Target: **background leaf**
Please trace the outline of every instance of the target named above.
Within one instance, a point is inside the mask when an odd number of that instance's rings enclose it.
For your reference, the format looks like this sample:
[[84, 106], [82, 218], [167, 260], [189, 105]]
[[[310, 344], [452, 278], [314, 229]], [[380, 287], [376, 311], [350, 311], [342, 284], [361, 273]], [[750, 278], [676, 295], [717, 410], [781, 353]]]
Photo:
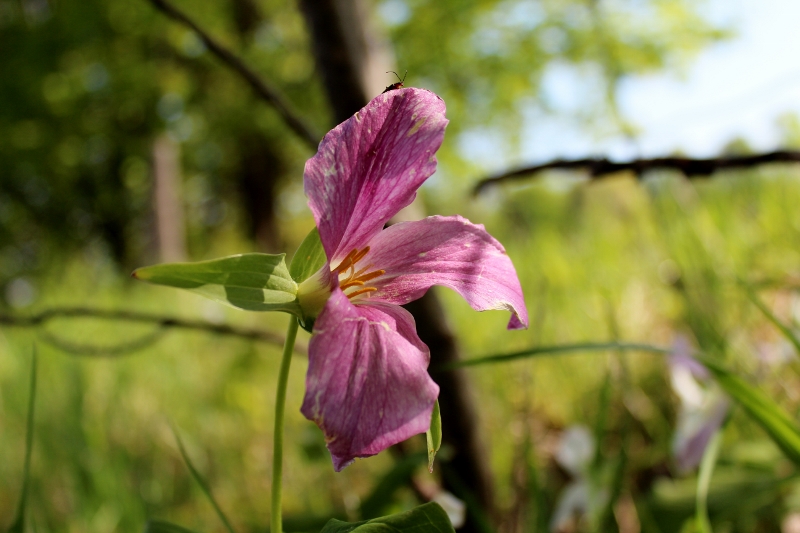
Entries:
[[455, 532], [447, 515], [440, 505], [434, 502], [430, 502], [406, 512], [355, 523], [349, 523], [333, 519], [326, 524], [320, 533], [385, 533], [390, 531], [394, 533], [411, 532], [435, 532], [440, 533]]
[[196, 533], [193, 531], [185, 528], [168, 522], [156, 520], [152, 520], [147, 522], [144, 529], [144, 533]]
[[133, 277], [147, 282], [190, 290], [216, 301], [251, 311], [284, 311], [300, 317], [299, 307], [296, 301], [297, 285], [290, 275], [285, 263], [285, 254], [274, 255], [255, 253], [249, 253], [193, 263], [172, 263], [140, 268], [133, 272]]

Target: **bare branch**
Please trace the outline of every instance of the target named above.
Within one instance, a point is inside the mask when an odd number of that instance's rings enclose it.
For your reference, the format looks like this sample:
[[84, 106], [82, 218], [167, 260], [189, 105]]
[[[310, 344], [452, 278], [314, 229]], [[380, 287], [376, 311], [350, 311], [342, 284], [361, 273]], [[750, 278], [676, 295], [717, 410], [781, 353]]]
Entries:
[[317, 149], [321, 136], [314, 132], [291, 106], [287, 100], [270, 84], [264, 80], [248, 67], [244, 63], [241, 59], [209, 35], [184, 13], [165, 0], [149, 0], [152, 5], [172, 19], [179, 22], [194, 31], [212, 53], [226, 65], [246, 81], [260, 98], [274, 107], [288, 125], [313, 151]]
[[[256, 329], [239, 328], [224, 324], [215, 324], [197, 320], [183, 319], [129, 311], [108, 310], [74, 307], [49, 309], [33, 315], [21, 316], [0, 313], [0, 325], [23, 327], [37, 327], [57, 318], [94, 318], [108, 320], [117, 320], [152, 324], [161, 328], [170, 328], [195, 330], [222, 335], [232, 336], [282, 346], [285, 338], [279, 334]], [[81, 348], [69, 344], [69, 352], [79, 351], [97, 353], [114, 353], [115, 347], [104, 348], [95, 346]], [[146, 335], [142, 341], [128, 343], [136, 349], [152, 340], [156, 339], [157, 333], [152, 336]], [[67, 343], [59, 342], [48, 334], [44, 340], [60, 347], [67, 347]], [[295, 346], [295, 353], [302, 355], [307, 354], [307, 348], [298, 342]], [[127, 348], [119, 351], [133, 351]]]
[[143, 350], [158, 342], [166, 331], [164, 328], [157, 327], [154, 331], [133, 340], [126, 342], [117, 343], [112, 345], [105, 345], [86, 343], [76, 343], [65, 340], [56, 335], [41, 328], [37, 331], [39, 340], [64, 352], [85, 357], [113, 357], [120, 356]]
[[639, 177], [649, 171], [657, 169], [670, 169], [679, 171], [689, 178], [707, 178], [716, 171], [737, 168], [747, 168], [769, 163], [792, 162], [800, 162], [800, 151], [782, 150], [766, 153], [742, 156], [725, 156], [707, 159], [695, 159], [683, 157], [667, 157], [647, 159], [640, 159], [624, 162], [615, 162], [605, 158], [591, 158], [571, 160], [558, 159], [544, 164], [525, 167], [501, 173], [479, 181], [473, 190], [473, 195], [478, 195], [490, 186], [502, 182], [522, 179], [545, 170], [585, 170], [593, 180], [621, 171], [632, 171]]

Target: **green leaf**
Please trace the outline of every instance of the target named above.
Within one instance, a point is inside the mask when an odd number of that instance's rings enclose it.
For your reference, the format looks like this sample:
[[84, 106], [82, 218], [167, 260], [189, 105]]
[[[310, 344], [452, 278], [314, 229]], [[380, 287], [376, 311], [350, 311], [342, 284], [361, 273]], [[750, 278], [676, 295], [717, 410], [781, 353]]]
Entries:
[[27, 502], [27, 496], [30, 477], [30, 464], [32, 451], [33, 439], [34, 412], [37, 378], [37, 366], [38, 362], [36, 346], [34, 344], [31, 365], [31, 371], [29, 389], [29, 396], [26, 427], [25, 456], [23, 470], [23, 479], [20, 497], [16, 515], [14, 520], [9, 528], [8, 533], [23, 533], [25, 529], [25, 514]]
[[318, 230], [315, 226], [299, 246], [290, 264], [289, 271], [295, 282], [299, 284], [307, 279], [316, 272], [326, 263], [327, 259], [325, 252], [320, 239]]
[[796, 465], [800, 466], [800, 427], [783, 409], [764, 393], [728, 370], [715, 361], [696, 355], [697, 359], [711, 372], [724, 391], [745, 410], [748, 415], [762, 427], [788, 458]]
[[168, 522], [157, 520], [149, 520], [145, 526], [144, 533], [194, 533], [193, 531]]
[[430, 502], [409, 511], [356, 523], [350, 523], [332, 519], [326, 524], [320, 533], [412, 533], [446, 533], [455, 533], [452, 525], [447, 515], [440, 505], [434, 502]]
[[427, 431], [426, 434], [428, 457], [428, 468], [429, 472], [433, 473], [433, 464], [435, 456], [441, 446], [442, 440], [442, 424], [438, 398], [435, 402], [432, 414], [430, 427]]
[[285, 254], [274, 255], [254, 253], [247, 253], [211, 260], [192, 263], [177, 263], [163, 264], [140, 268], [134, 271], [132, 276], [147, 282], [190, 290], [216, 301], [246, 310], [257, 311], [284, 311], [300, 317], [300, 310], [296, 300], [297, 285], [290, 275], [285, 263]]

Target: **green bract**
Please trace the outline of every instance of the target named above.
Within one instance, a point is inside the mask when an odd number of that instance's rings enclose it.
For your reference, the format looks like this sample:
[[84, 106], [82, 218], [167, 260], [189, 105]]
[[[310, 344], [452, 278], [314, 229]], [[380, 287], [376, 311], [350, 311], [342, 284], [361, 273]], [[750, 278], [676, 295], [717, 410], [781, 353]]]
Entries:
[[434, 459], [436, 454], [441, 446], [442, 440], [442, 424], [439, 404], [437, 399], [434, 405], [434, 408], [432, 414], [430, 427], [426, 433], [427, 448], [428, 456], [428, 469], [432, 474]]
[[315, 226], [301, 243], [292, 260], [289, 269], [292, 278], [299, 284], [321, 269], [327, 260], [324, 249], [321, 242], [318, 230]]
[[316, 226], [306, 237], [299, 247], [293, 258], [289, 269], [293, 278], [298, 284], [297, 300], [302, 314], [300, 323], [301, 327], [310, 333], [313, 328], [314, 320], [324, 306], [331, 292], [329, 271], [323, 272], [322, 267], [327, 263], [327, 258]]

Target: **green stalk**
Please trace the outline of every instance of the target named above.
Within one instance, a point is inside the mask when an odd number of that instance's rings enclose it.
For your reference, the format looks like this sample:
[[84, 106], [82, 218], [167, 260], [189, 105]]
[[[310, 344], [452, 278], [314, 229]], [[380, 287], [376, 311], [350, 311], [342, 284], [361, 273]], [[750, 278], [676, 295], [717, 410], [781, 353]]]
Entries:
[[712, 533], [711, 523], [709, 518], [707, 501], [709, 488], [713, 470], [718, 458], [722, 437], [722, 427], [715, 432], [715, 433], [709, 442], [703, 455], [698, 476], [698, 482], [696, 498], [696, 522], [697, 530], [703, 533]]
[[276, 395], [275, 410], [275, 418], [273, 442], [273, 459], [271, 517], [271, 533], [282, 533], [282, 513], [281, 509], [282, 495], [282, 469], [283, 447], [284, 417], [286, 394], [289, 371], [298, 327], [298, 320], [292, 315], [288, 326], [280, 368]]

